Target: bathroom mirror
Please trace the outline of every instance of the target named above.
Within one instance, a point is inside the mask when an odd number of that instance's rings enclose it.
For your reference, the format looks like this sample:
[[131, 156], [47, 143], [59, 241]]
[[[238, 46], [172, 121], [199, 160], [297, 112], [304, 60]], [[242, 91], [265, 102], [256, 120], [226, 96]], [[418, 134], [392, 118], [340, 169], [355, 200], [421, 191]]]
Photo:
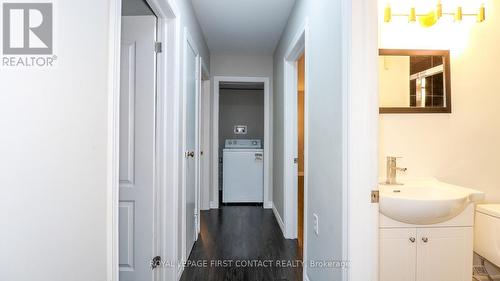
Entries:
[[379, 99], [380, 113], [451, 113], [451, 91], [450, 68], [450, 58], [448, 50], [411, 50], [379, 49]]

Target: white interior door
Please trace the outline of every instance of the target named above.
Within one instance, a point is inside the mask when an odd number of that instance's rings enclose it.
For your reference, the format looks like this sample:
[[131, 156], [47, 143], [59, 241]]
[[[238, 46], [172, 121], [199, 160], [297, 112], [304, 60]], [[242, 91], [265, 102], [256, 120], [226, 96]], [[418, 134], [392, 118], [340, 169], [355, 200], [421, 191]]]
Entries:
[[153, 273], [149, 265], [154, 254], [153, 244], [154, 234], [154, 174], [155, 132], [155, 94], [156, 56], [154, 48], [156, 37], [156, 18], [152, 16], [122, 17], [121, 74], [120, 113], [120, 158], [119, 177], [120, 181], [119, 200], [119, 265], [121, 281], [140, 281], [153, 280]]
[[185, 253], [187, 258], [197, 238], [197, 197], [198, 165], [199, 154], [198, 143], [198, 102], [199, 74], [197, 52], [187, 43], [186, 54], [186, 68], [185, 73], [186, 77], [185, 104], [185, 121], [184, 125], [185, 135], [184, 145], [186, 154], [185, 161], [185, 240]]

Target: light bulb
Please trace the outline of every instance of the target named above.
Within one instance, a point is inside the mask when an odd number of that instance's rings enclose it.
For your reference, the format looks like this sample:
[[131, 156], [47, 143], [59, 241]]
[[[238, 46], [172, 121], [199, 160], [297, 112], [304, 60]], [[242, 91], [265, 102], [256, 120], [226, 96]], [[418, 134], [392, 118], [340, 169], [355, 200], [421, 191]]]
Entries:
[[417, 22], [416, 21], [416, 11], [415, 7], [411, 7], [410, 10], [408, 17], [408, 21], [411, 23]]
[[479, 9], [477, 16], [477, 22], [483, 22], [485, 19], [485, 8], [484, 3], [482, 3], [480, 8]]
[[455, 21], [459, 22], [462, 21], [463, 17], [463, 11], [461, 6], [458, 6], [456, 10], [455, 17]]
[[442, 17], [442, 5], [441, 0], [438, 0], [438, 2], [436, 6], [436, 12], [435, 10], [436, 16], [436, 18], [439, 19]]
[[391, 8], [389, 4], [388, 3], [384, 11], [384, 22], [389, 23], [391, 21], [392, 17], [392, 13]]

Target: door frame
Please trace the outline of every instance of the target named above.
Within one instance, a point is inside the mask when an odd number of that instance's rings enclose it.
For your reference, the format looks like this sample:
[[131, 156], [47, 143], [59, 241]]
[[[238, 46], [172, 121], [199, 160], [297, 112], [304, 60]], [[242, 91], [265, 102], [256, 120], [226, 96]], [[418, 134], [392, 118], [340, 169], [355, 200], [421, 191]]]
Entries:
[[[379, 118], [378, 99], [378, 1], [364, 0], [342, 0], [341, 22], [342, 26], [342, 69], [343, 123], [342, 144], [343, 148], [342, 221], [342, 260], [348, 262], [349, 266], [343, 270], [342, 280], [378, 280], [379, 205], [371, 203], [371, 190], [378, 190], [378, 122]], [[308, 208], [307, 163], [307, 124], [304, 139], [305, 160], [304, 171], [304, 261], [307, 265], [308, 256], [307, 249]], [[311, 57], [308, 53], [308, 18], [297, 32], [289, 48], [291, 55], [303, 33], [306, 53], [305, 72], [305, 91], [308, 91], [309, 80], [308, 75]], [[285, 179], [285, 207], [288, 198], [295, 205], [293, 195], [297, 193], [293, 184], [287, 183], [289, 177]], [[285, 59], [285, 83], [290, 84], [286, 81], [294, 78], [293, 64], [287, 64]], [[285, 163], [293, 163], [288, 157], [294, 154], [290, 149], [290, 145], [285, 145]], [[292, 218], [291, 225], [284, 232], [293, 237], [296, 220]], [[297, 95], [292, 83], [291, 91], [285, 84], [285, 99], [292, 94]], [[285, 208], [285, 216], [293, 215], [297, 211], [289, 206]], [[306, 92], [305, 101], [305, 119], [308, 119], [308, 96]], [[306, 265], [303, 269], [304, 280], [308, 280]], [[292, 171], [291, 165], [284, 164], [285, 170]], [[290, 110], [285, 102], [285, 111]], [[289, 218], [284, 222], [290, 222]], [[285, 143], [287, 138], [285, 133]]]
[[212, 130], [212, 94], [210, 85], [211, 83], [208, 71], [203, 71], [201, 91], [201, 97], [202, 101], [200, 110], [204, 113], [201, 115], [202, 121], [202, 128], [203, 134], [200, 135], [203, 140], [203, 154], [200, 166], [206, 168], [206, 171], [202, 168], [200, 173], [205, 180], [204, 182], [200, 182], [200, 195], [203, 194], [200, 198], [200, 210], [210, 210], [210, 195], [212, 191], [211, 187], [212, 183], [211, 177], [212, 175], [212, 136], [211, 138]]
[[[201, 224], [200, 211], [206, 209], [204, 206], [209, 206], [210, 178], [211, 173], [210, 168], [210, 160], [211, 154], [210, 137], [208, 135], [208, 142], [203, 148], [201, 145], [202, 141], [205, 137], [202, 133], [208, 132], [209, 135], [211, 127], [210, 124], [211, 114], [210, 99], [211, 101], [210, 90], [206, 93], [203, 89], [206, 82], [210, 83], [210, 73], [203, 57], [200, 57], [200, 74], [201, 72], [199, 87], [199, 109], [198, 107], [199, 116], [198, 120], [199, 124], [198, 130], [199, 134], [198, 143], [199, 141], [200, 150], [198, 162], [199, 162], [198, 183], [198, 192], [199, 196], [197, 202], [198, 206], [197, 213], [198, 213], [197, 220], [197, 233], [201, 233]], [[209, 186], [202, 186], [202, 179], [205, 173], [208, 176], [205, 183]], [[208, 192], [208, 196], [207, 201], [203, 200], [202, 189], [205, 189], [204, 193]], [[203, 97], [208, 94], [208, 108], [203, 102]], [[208, 127], [204, 129], [204, 118], [208, 116]], [[202, 167], [205, 167], [205, 161], [208, 165], [208, 171], [204, 171]], [[208, 112], [204, 112], [204, 110], [208, 110]]]
[[[284, 220], [282, 229], [285, 239], [296, 239], [298, 235], [298, 166], [294, 162], [294, 158], [298, 157], [298, 130], [297, 126], [298, 82], [298, 61], [303, 54], [305, 55], [304, 76], [304, 90], [305, 94], [304, 99], [304, 196], [303, 253], [304, 264], [307, 264], [307, 249], [308, 207], [308, 152], [309, 148], [308, 143], [308, 131], [309, 109], [308, 97], [309, 77], [309, 50], [308, 46], [309, 34], [309, 27], [307, 17], [303, 24], [300, 26], [288, 47], [283, 60], [284, 66], [284, 126], [285, 130], [284, 135], [284, 156], [283, 161], [284, 165], [283, 181], [285, 186], [284, 191]], [[303, 268], [304, 276], [307, 276], [307, 266]]]
[[342, 66], [343, 125], [342, 140], [343, 150], [342, 227], [343, 260], [348, 262], [349, 266], [344, 270], [343, 280], [378, 280], [379, 242], [379, 203], [371, 203], [371, 190], [378, 190], [379, 109], [378, 76], [378, 1], [366, 0], [341, 0], [342, 47]]
[[[156, 98], [155, 167], [155, 173], [154, 186], [155, 190], [154, 239], [154, 252], [164, 260], [169, 261], [177, 260], [178, 190], [173, 187], [178, 186], [179, 156], [179, 141], [170, 136], [179, 135], [180, 101], [177, 94], [179, 90], [180, 64], [179, 56], [180, 20], [177, 6], [172, 1], [146, 0], [157, 17], [157, 42], [161, 42], [164, 50], [157, 54], [156, 86], [157, 90]], [[114, 281], [119, 280], [119, 133], [120, 80], [121, 30], [121, 0], [111, 0], [109, 14], [108, 80], [107, 159], [107, 185], [106, 189], [107, 199], [107, 250], [106, 263], [107, 280]], [[176, 280], [177, 276], [176, 268], [166, 267], [161, 267], [154, 272], [154, 280]]]
[[264, 190], [263, 207], [267, 209], [272, 209], [273, 205], [272, 200], [272, 194], [270, 193], [270, 189], [272, 178], [271, 172], [272, 154], [272, 138], [271, 123], [272, 119], [271, 115], [272, 111], [271, 106], [270, 85], [270, 81], [269, 77], [251, 77], [229, 76], [214, 76], [212, 115], [212, 155], [212, 200], [210, 202], [210, 209], [218, 209], [220, 204], [219, 199], [219, 91], [221, 82], [253, 82], [264, 83]]
[[[195, 54], [196, 64], [196, 76], [195, 119], [195, 166], [195, 222], [194, 241], [196, 242], [198, 236], [199, 208], [199, 190], [200, 140], [200, 125], [199, 120], [200, 116], [200, 95], [202, 60], [196, 44], [188, 30], [187, 27], [184, 27], [183, 54], [183, 77], [182, 106], [182, 141], [181, 145], [182, 149], [182, 165], [181, 196], [182, 208], [181, 212], [182, 238], [182, 261], [186, 261], [188, 259], [189, 255], [187, 247], [187, 229], [186, 220], [187, 216], [186, 212], [187, 166], [187, 159], [184, 154], [187, 150], [186, 146], [187, 132], [186, 119], [187, 121], [187, 113], [186, 109], [187, 105], [186, 99], [187, 91], [187, 51], [190, 47]], [[183, 270], [183, 265], [179, 265], [182, 267], [179, 270], [181, 274]]]

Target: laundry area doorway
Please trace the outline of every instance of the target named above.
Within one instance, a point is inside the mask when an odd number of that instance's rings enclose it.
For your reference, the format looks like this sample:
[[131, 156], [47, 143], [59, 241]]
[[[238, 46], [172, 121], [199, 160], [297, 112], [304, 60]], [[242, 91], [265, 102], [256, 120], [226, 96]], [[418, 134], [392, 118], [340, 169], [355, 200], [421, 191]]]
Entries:
[[213, 149], [214, 153], [212, 190], [214, 201], [210, 206], [218, 208], [222, 204], [256, 204], [261, 205], [265, 208], [270, 208], [269, 195], [269, 171], [270, 163], [269, 158], [270, 128], [270, 114], [269, 78], [233, 77], [215, 77], [214, 81], [213, 124]]
[[224, 204], [245, 204], [252, 203], [263, 204], [263, 150], [262, 145], [264, 137], [264, 83], [222, 82], [219, 86], [219, 177], [219, 200]]

